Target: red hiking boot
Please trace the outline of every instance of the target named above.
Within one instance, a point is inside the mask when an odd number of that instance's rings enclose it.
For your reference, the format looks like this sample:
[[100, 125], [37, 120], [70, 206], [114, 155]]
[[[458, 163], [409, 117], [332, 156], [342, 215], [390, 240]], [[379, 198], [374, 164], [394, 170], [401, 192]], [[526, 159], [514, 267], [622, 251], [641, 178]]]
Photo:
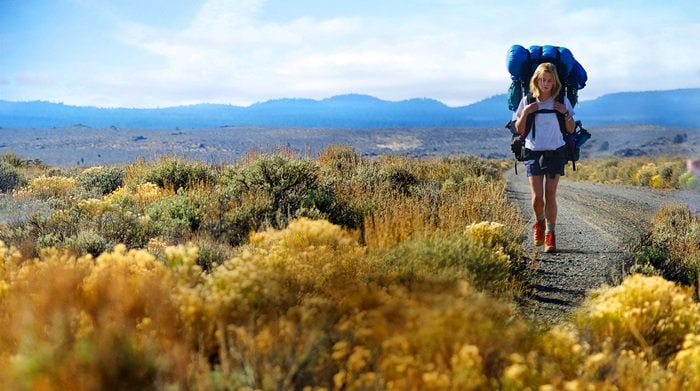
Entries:
[[546, 243], [545, 242], [545, 221], [543, 220], [537, 222], [533, 224], [533, 231], [534, 245], [537, 246], [541, 246]]
[[556, 251], [555, 237], [555, 233], [550, 231], [546, 233], [545, 238], [545, 247], [544, 249], [545, 253], [552, 253]]

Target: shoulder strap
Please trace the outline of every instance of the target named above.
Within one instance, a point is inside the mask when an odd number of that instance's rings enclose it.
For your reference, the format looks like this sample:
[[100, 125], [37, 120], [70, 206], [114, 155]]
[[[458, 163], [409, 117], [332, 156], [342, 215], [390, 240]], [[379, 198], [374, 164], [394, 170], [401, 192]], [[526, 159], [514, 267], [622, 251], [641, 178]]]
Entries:
[[[533, 140], [535, 136], [534, 127], [534, 121], [536, 113], [534, 113], [527, 116], [526, 120], [526, 124], [525, 133], [521, 136], [524, 140], [531, 131], [533, 132]], [[536, 101], [533, 95], [529, 92], [526, 96], [526, 104], [530, 104]]]
[[[535, 126], [534, 121], [536, 114], [541, 113], [552, 113], [556, 114], [559, 124], [560, 130], [563, 136], [567, 135], [566, 134], [566, 120], [564, 115], [555, 110], [545, 109], [541, 109], [533, 113], [526, 118], [526, 130], [523, 138], [527, 137], [527, 136], [531, 131], [533, 140], [536, 135], [535, 130]], [[527, 99], [527, 104], [533, 103], [536, 99], [528, 92]], [[564, 95], [565, 94], [561, 93], [557, 96], [556, 100], [560, 102], [560, 103], [564, 103]]]
[[[566, 120], [563, 114], [559, 113], [558, 111], [554, 111], [557, 117], [562, 135], [564, 136], [567, 134], [566, 127]], [[564, 99], [565, 95], [564, 91], [564, 87], [562, 85], [562, 88], [559, 94], [556, 99], [559, 103], [565, 104]], [[556, 53], [559, 53], [558, 49]]]

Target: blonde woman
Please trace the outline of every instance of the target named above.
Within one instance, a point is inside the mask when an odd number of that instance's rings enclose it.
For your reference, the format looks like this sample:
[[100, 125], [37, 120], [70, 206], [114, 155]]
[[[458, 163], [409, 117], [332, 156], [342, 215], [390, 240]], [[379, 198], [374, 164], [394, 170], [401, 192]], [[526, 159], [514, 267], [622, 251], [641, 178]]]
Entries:
[[527, 169], [527, 174], [532, 195], [532, 206], [536, 221], [533, 226], [534, 242], [536, 246], [544, 245], [545, 252], [556, 252], [556, 233], [557, 205], [556, 196], [559, 179], [563, 175], [566, 162], [566, 149], [562, 131], [573, 132], [575, 128], [574, 113], [571, 103], [562, 92], [562, 87], [555, 64], [542, 62], [536, 69], [530, 81], [531, 98], [523, 97], [514, 115], [517, 131], [522, 135], [527, 133], [525, 144], [527, 159], [524, 163]]

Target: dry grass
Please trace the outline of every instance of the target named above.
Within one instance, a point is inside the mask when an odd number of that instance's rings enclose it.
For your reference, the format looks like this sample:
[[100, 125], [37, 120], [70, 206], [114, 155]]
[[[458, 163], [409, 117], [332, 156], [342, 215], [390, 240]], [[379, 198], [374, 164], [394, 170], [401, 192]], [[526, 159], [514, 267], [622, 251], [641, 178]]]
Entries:
[[[48, 206], [46, 213], [0, 227], [0, 316], [4, 326], [0, 336], [0, 389], [113, 389], [222, 390], [239, 389], [380, 390], [585, 389], [692, 389], [700, 386], [700, 311], [689, 290], [657, 277], [632, 276], [617, 288], [604, 288], [590, 296], [571, 323], [543, 330], [520, 317], [513, 301], [526, 277], [520, 267], [522, 222], [514, 206], [506, 202], [498, 164], [468, 157], [424, 160], [387, 156], [374, 160], [359, 157], [349, 147], [332, 146], [315, 159], [284, 153], [254, 153], [234, 166], [215, 166], [169, 158], [150, 163], [140, 162], [124, 167], [123, 184], [106, 196], [84, 185], [58, 186], [69, 181], [52, 179], [50, 190], [18, 189], [26, 201], [37, 200]], [[90, 182], [106, 189], [119, 175], [113, 171], [91, 170]], [[678, 211], [662, 214], [693, 233], [693, 220]], [[54, 175], [36, 171], [33, 177], [80, 177], [81, 173], [64, 170]], [[680, 254], [688, 248], [680, 244], [672, 248]]]
[[577, 164], [577, 170], [567, 174], [567, 178], [575, 180], [585, 180], [599, 183], [624, 184], [657, 188], [693, 188], [697, 186], [697, 181], [686, 171], [685, 158], [665, 156], [655, 157], [648, 157], [585, 159]]

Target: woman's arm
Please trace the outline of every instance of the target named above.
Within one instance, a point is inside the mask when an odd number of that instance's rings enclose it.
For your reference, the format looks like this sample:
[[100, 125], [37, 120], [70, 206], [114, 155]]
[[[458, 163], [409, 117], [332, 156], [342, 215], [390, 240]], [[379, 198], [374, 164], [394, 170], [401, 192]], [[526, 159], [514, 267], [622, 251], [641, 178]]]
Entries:
[[569, 133], [573, 132], [575, 128], [575, 121], [569, 111], [567, 105], [559, 102], [554, 102], [554, 109], [560, 113], [564, 115], [566, 131]]
[[565, 119], [565, 123], [566, 129], [568, 133], [572, 133], [574, 131], [575, 127], [575, 121], [572, 115], [567, 111], [564, 114]]

